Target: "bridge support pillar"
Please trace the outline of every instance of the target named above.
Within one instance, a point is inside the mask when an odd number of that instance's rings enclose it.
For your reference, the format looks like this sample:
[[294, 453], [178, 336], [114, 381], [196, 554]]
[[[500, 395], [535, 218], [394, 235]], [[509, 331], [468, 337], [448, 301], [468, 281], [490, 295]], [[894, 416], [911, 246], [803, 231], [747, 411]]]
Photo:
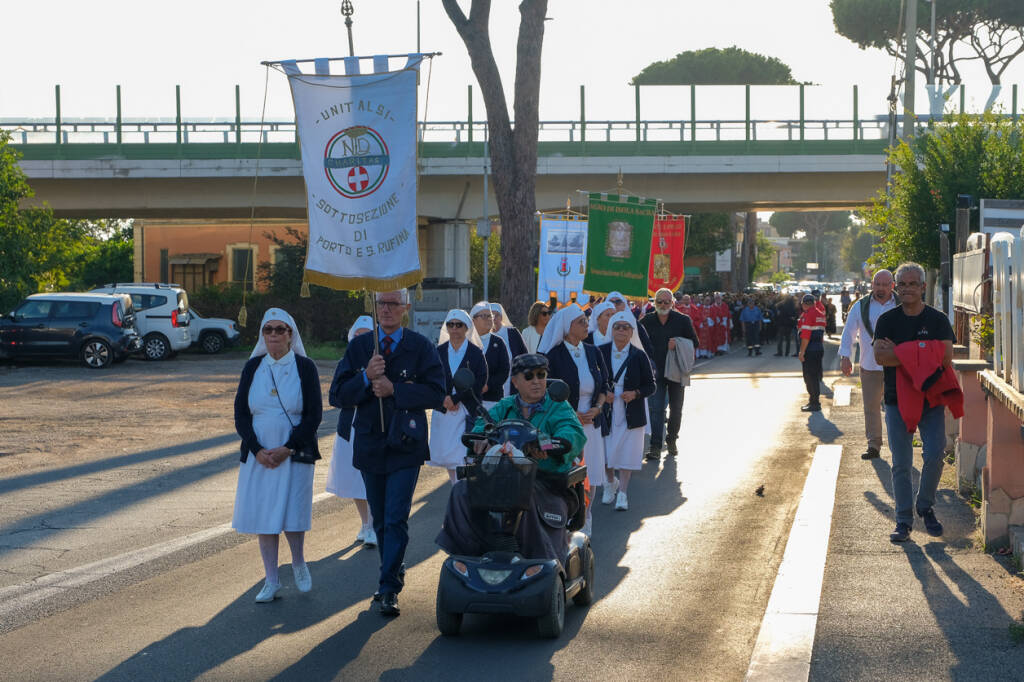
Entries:
[[454, 308], [469, 309], [473, 303], [473, 293], [470, 281], [470, 224], [463, 221], [430, 222], [421, 232], [424, 276], [422, 301], [413, 300], [412, 322], [415, 330], [436, 341], [441, 326], [448, 311]]

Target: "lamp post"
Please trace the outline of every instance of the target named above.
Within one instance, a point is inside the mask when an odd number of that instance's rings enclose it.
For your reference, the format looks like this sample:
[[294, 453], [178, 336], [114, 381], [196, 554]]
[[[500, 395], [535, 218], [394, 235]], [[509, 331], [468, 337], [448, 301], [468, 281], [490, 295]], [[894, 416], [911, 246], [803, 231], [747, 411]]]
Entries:
[[350, 57], [354, 55], [354, 51], [352, 31], [352, 19], [351, 17], [354, 12], [354, 9], [351, 0], [343, 0], [340, 9], [341, 13], [345, 18], [345, 24], [347, 29], [349, 49]]

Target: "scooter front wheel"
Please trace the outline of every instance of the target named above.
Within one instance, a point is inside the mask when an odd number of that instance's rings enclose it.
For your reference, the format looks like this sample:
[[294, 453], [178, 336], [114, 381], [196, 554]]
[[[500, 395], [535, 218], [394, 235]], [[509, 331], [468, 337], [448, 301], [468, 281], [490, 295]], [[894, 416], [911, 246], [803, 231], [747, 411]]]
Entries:
[[585, 606], [592, 603], [594, 594], [594, 588], [593, 584], [595, 572], [595, 556], [593, 551], [588, 542], [585, 547], [583, 570], [583, 585], [579, 592], [573, 597], [574, 604], [578, 606]]
[[436, 603], [436, 621], [439, 632], [445, 636], [454, 636], [460, 633], [461, 626], [463, 619], [463, 613], [445, 611], [442, 606], [442, 593], [440, 585], [439, 585]]
[[560, 636], [564, 627], [565, 611], [565, 590], [562, 578], [556, 575], [552, 582], [548, 612], [537, 619], [538, 634], [545, 638], [556, 638]]

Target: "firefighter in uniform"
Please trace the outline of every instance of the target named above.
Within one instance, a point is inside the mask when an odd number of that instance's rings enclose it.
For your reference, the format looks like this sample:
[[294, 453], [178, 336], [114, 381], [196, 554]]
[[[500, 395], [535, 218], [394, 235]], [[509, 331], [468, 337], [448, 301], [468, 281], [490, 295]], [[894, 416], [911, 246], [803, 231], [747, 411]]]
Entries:
[[798, 321], [800, 344], [798, 356], [803, 368], [803, 376], [809, 396], [809, 402], [800, 409], [804, 412], [817, 412], [821, 411], [820, 398], [820, 383], [823, 376], [823, 361], [824, 349], [823, 340], [826, 322], [826, 315], [823, 307], [818, 304], [812, 294], [805, 294], [802, 299], [803, 312]]

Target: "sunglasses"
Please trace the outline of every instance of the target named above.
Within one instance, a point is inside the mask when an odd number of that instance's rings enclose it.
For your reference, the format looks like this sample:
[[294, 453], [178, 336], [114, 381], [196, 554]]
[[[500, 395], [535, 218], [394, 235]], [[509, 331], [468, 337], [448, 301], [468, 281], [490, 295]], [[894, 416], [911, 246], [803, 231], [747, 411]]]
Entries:
[[543, 310], [545, 311], [541, 311], [539, 314], [543, 316], [549, 316], [552, 314], [551, 311], [547, 310]]
[[535, 378], [542, 380], [544, 380], [547, 378], [548, 374], [547, 370], [541, 369], [537, 370], [527, 370], [523, 372], [523, 376], [526, 381], [531, 381]]
[[613, 330], [619, 331], [623, 331], [632, 330], [632, 326], [627, 323], [617, 323], [612, 326]]
[[448, 328], [465, 328], [465, 323], [458, 321], [449, 321], [444, 324]]
[[267, 325], [263, 327], [262, 332], [263, 334], [268, 336], [273, 335], [284, 335], [290, 332], [290, 330], [287, 326], [279, 325]]

